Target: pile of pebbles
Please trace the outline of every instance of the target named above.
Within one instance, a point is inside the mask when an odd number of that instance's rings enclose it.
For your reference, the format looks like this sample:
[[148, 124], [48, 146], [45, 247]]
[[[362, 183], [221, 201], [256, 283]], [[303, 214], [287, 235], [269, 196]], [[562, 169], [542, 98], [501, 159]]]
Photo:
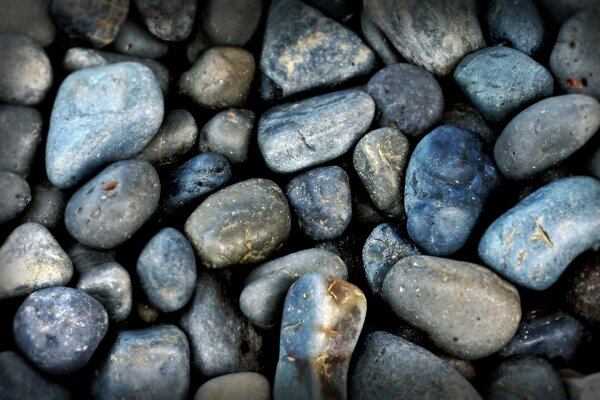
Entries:
[[0, 398], [5, 399], [392, 399], [591, 399], [600, 397], [600, 63], [600, 6], [596, 0], [362, 0], [3, 0], [0, 17], [0, 337]]

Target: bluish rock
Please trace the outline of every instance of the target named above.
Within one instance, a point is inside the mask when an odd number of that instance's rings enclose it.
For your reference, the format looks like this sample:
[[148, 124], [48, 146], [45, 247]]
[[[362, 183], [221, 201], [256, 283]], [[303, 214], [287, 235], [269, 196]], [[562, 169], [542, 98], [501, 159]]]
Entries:
[[600, 373], [595, 373], [585, 376], [579, 376], [565, 377], [563, 379], [570, 400], [594, 400], [600, 392]]
[[585, 258], [579, 263], [580, 257], [568, 268], [574, 272], [567, 287], [567, 301], [573, 311], [579, 316], [592, 323], [600, 323], [600, 291], [596, 289], [600, 286], [600, 253], [593, 253], [593, 257]]
[[230, 163], [237, 164], [245, 162], [247, 158], [250, 139], [255, 123], [255, 114], [253, 111], [244, 109], [230, 109], [221, 112], [216, 115], [207, 122], [202, 129], [200, 135], [199, 144], [200, 152], [212, 151], [220, 154], [226, 157]]
[[16, 173], [10, 172], [0, 171], [0, 192], [3, 196], [0, 196], [0, 225], [15, 219], [20, 214], [25, 210], [31, 201], [31, 190], [26, 180]]
[[127, 55], [155, 59], [160, 58], [166, 54], [168, 50], [168, 44], [156, 38], [138, 24], [132, 20], [126, 20], [121, 27], [118, 34], [113, 43], [114, 49], [118, 52]]
[[167, 41], [180, 41], [184, 40], [191, 34], [195, 20], [198, 0], [134, 0], [135, 5], [144, 23], [150, 32], [158, 38]]
[[225, 375], [211, 379], [206, 382], [199, 388], [194, 397], [194, 400], [217, 400], [271, 400], [271, 391], [270, 384], [267, 378], [260, 374], [252, 372], [239, 372]]
[[3, 11], [0, 17], [0, 34], [9, 33], [17, 33], [26, 35], [34, 39], [43, 47], [47, 47], [54, 41], [56, 33], [56, 28], [50, 16], [50, 11], [49, 2], [45, 0], [5, 0], [3, 3]]
[[493, 123], [500, 123], [520, 110], [525, 106], [552, 95], [554, 86], [553, 78], [549, 71], [525, 54], [517, 50], [507, 47], [496, 46], [480, 50], [463, 58], [454, 71], [454, 79], [460, 88], [487, 120]]
[[110, 162], [129, 158], [141, 151], [157, 132], [162, 122], [164, 109], [162, 94], [153, 74], [147, 67], [137, 63], [121, 63], [110, 65], [88, 68], [72, 73], [63, 81], [58, 92], [51, 115], [46, 152], [46, 167], [49, 180], [58, 188], [68, 188], [77, 184]]
[[538, 53], [543, 45], [545, 34], [545, 26], [544, 21], [538, 10], [536, 5], [533, 0], [490, 0], [487, 5], [486, 19], [491, 40], [496, 44], [501, 44], [506, 43], [512, 47], [530, 56]]
[[473, 132], [477, 134], [486, 147], [493, 146], [496, 140], [496, 135], [489, 126], [481, 114], [476, 109], [465, 103], [456, 103], [447, 108], [442, 119], [441, 124], [448, 125], [453, 125]]
[[201, 30], [207, 41], [213, 45], [244, 47], [253, 36], [260, 22], [262, 13], [263, 4], [263, 0], [208, 0], [204, 2], [200, 24]]
[[102, 305], [90, 296], [83, 292], [75, 289], [64, 287], [54, 287], [40, 290], [28, 296], [18, 309], [13, 322], [13, 336], [18, 347], [22, 352], [36, 367], [49, 374], [68, 374], [78, 370], [87, 364], [108, 330], [108, 316]]
[[370, 127], [375, 111], [375, 104], [370, 96], [357, 90], [344, 90], [274, 107], [264, 113], [260, 120], [258, 130], [258, 144], [263, 157], [268, 167], [275, 172], [282, 173], [294, 172], [329, 161], [347, 152]]
[[406, 211], [408, 233], [415, 243], [423, 249], [425, 253], [433, 255], [446, 255], [451, 254], [462, 248], [468, 239], [483, 209], [486, 200], [497, 185], [499, 178], [493, 162], [483, 151], [481, 141], [474, 133], [451, 125], [445, 125], [435, 129], [422, 139], [416, 147], [411, 157], [406, 173], [405, 194], [404, 203]]
[[479, 256], [487, 265], [506, 278], [518, 284], [533, 290], [543, 290], [552, 285], [575, 258], [584, 251], [600, 243], [600, 181], [590, 177], [579, 176], [560, 179], [539, 189], [501, 216], [488, 227], [479, 244]]
[[384, 65], [389, 65], [399, 63], [401, 59], [393, 46], [382, 31], [375, 24], [362, 8], [360, 16], [361, 30], [366, 42], [377, 54], [382, 61]]
[[352, 215], [352, 208], [349, 177], [342, 168], [335, 166], [329, 167], [319, 167], [297, 176], [290, 181], [287, 187], [287, 196], [298, 219], [299, 225], [303, 232], [315, 241], [322, 240], [329, 240], [340, 237], [350, 222]]
[[141, 286], [148, 299], [149, 303], [163, 312], [171, 312], [181, 309], [191, 298], [196, 283], [196, 267], [194, 250], [183, 234], [173, 228], [164, 228], [155, 235], [144, 248], [138, 259], [137, 266], [137, 272], [140, 279]]
[[294, 283], [289, 290], [285, 301], [281, 327], [279, 356], [273, 389], [273, 400], [323, 399], [328, 398], [343, 399], [347, 397], [347, 376], [351, 357], [362, 329], [367, 309], [366, 298], [359, 288], [350, 283], [314, 272], [305, 275]]
[[21, 222], [32, 222], [40, 224], [49, 229], [53, 229], [63, 222], [64, 211], [66, 206], [66, 197], [64, 192], [54, 186], [46, 178], [32, 188], [32, 200], [28, 207], [22, 215]]
[[337, 86], [355, 77], [367, 74], [374, 67], [375, 57], [371, 49], [363, 44], [359, 37], [349, 29], [335, 21], [324, 16], [321, 12], [299, 0], [279, 0], [271, 3], [267, 19], [260, 62], [261, 80], [260, 95], [265, 100], [276, 100], [320, 88]]
[[28, 107], [4, 105], [0, 105], [0, 171], [4, 171], [13, 172], [26, 178], [29, 174], [31, 165], [33, 162], [36, 150], [42, 138], [42, 116], [36, 109]]

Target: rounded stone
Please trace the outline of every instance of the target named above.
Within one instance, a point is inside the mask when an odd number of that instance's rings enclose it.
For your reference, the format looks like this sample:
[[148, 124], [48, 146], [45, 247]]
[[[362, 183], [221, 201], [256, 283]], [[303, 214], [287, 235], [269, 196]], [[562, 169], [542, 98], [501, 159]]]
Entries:
[[28, 107], [4, 105], [0, 105], [0, 171], [7, 171], [16, 173], [26, 178], [29, 174], [38, 145], [42, 139], [42, 127], [43, 123], [41, 114], [36, 109]]
[[126, 20], [121, 27], [117, 36], [113, 44], [115, 50], [120, 53], [133, 56], [155, 59], [164, 56], [168, 50], [168, 44], [161, 41], [154, 37], [138, 24], [132, 20]]
[[196, 16], [197, 6], [198, 0], [134, 0], [134, 3], [143, 21], [150, 32], [158, 38], [167, 41], [181, 41], [186, 39], [191, 34]]
[[54, 40], [56, 32], [56, 28], [50, 16], [49, 0], [4, 0], [2, 4], [3, 8], [0, 18], [0, 34], [9, 33], [16, 33], [26, 35], [36, 40], [41, 46], [46, 47], [50, 45]]
[[534, 1], [532, 0], [492, 0], [487, 3], [486, 21], [489, 29], [489, 34], [493, 43], [497, 44], [501, 44], [505, 43], [518, 50], [531, 56], [539, 52], [544, 42], [545, 32], [545, 26], [544, 21]]
[[213, 400], [217, 399], [224, 400], [271, 400], [271, 390], [269, 382], [263, 375], [253, 372], [241, 372], [221, 376], [209, 380], [200, 387], [194, 396], [194, 400]]
[[200, 135], [199, 144], [200, 152], [212, 151], [221, 154], [227, 158], [230, 163], [235, 164], [239, 164], [245, 162], [247, 158], [251, 135], [255, 124], [255, 114], [253, 111], [244, 109], [229, 109], [218, 113], [205, 124], [202, 129]]
[[10, 221], [14, 219], [25, 210], [31, 201], [31, 193], [30, 188], [26, 180], [19, 175], [9, 172], [0, 171], [0, 192], [3, 194], [0, 197], [0, 225]]
[[258, 27], [261, 18], [263, 5], [263, 0], [208, 0], [204, 2], [200, 25], [204, 35], [211, 44], [221, 46], [234, 46], [241, 47], [245, 46], [252, 37]]
[[567, 300], [574, 312], [578, 315], [593, 323], [600, 323], [600, 292], [597, 287], [600, 287], [600, 253], [593, 256], [580, 263], [576, 262], [570, 268], [574, 268], [574, 273], [568, 285]]
[[40, 224], [49, 229], [55, 228], [62, 223], [66, 204], [66, 197], [64, 193], [53, 185], [46, 179], [34, 186], [32, 192], [32, 200], [29, 206], [24, 213], [21, 219], [24, 222], [32, 222]]

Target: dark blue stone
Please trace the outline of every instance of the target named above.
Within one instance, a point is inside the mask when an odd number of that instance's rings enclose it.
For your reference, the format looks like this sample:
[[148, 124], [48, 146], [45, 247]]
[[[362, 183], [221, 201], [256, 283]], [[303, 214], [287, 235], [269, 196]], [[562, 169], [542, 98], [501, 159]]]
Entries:
[[539, 51], [544, 41], [545, 31], [544, 21], [537, 8], [533, 0], [490, 0], [487, 6], [487, 22], [491, 39], [494, 43], [499, 44], [506, 43], [518, 50], [529, 55], [534, 55]]

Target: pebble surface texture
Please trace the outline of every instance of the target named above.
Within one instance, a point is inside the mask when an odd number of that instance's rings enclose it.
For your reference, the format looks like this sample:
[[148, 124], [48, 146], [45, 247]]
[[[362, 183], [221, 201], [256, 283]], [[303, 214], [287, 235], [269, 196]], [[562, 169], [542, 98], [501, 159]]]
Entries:
[[108, 316], [102, 305], [90, 296], [83, 292], [75, 289], [64, 287], [54, 287], [40, 290], [28, 296], [18, 309], [13, 322], [13, 333], [16, 344], [26, 357], [44, 372], [55, 375], [72, 373], [86, 365], [107, 332], [108, 324]]
[[246, 161], [252, 132], [255, 124], [255, 114], [252, 110], [238, 109], [229, 109], [218, 113], [205, 124], [200, 133], [199, 146], [201, 152], [212, 151], [221, 154], [226, 157], [231, 164], [239, 164]]
[[534, 1], [532, 0], [490, 0], [487, 5], [486, 20], [488, 25], [490, 37], [493, 42], [499, 44], [505, 43], [518, 50], [531, 56], [539, 52], [544, 43], [545, 31], [545, 23]]
[[9, 33], [17, 33], [29, 36], [37, 41], [41, 46], [46, 47], [50, 45], [55, 39], [56, 29], [55, 25], [50, 16], [48, 0], [4, 0], [2, 4], [3, 8], [0, 18], [0, 34]]
[[450, 355], [467, 360], [482, 358], [498, 351], [512, 338], [516, 331], [521, 317], [520, 299], [516, 288], [496, 275], [488, 269], [471, 263], [429, 256], [412, 256], [403, 258], [386, 274], [382, 289], [383, 297], [397, 315], [414, 326], [426, 332], [434, 344]]
[[0, 171], [4, 171], [13, 172], [26, 178], [29, 174], [31, 165], [33, 162], [36, 150], [42, 138], [42, 125], [43, 123], [41, 114], [34, 108], [20, 106], [0, 105]]
[[202, 32], [205, 36], [207, 41], [215, 45], [233, 46], [242, 47], [252, 38], [259, 24], [261, 18], [263, 5], [263, 0], [208, 0], [204, 2], [201, 19], [201, 26]]
[[273, 107], [263, 114], [258, 127], [258, 142], [260, 150], [268, 167], [276, 173], [290, 173], [331, 160], [347, 152], [370, 127], [375, 111], [375, 105], [371, 96], [356, 90], [345, 90]]
[[129, 158], [141, 151], [157, 132], [162, 122], [164, 109], [162, 94], [154, 76], [148, 68], [138, 63], [121, 63], [111, 65], [88, 68], [72, 73], [61, 84], [52, 111], [46, 151], [46, 165], [48, 177], [53, 184], [60, 188], [69, 188], [81, 182], [110, 162]]
[[263, 375], [252, 372], [239, 372], [241, 373], [228, 374], [209, 380], [200, 387], [194, 396], [194, 400], [270, 400], [271, 396], [271, 391], [269, 382]]
[[123, 23], [115, 40], [113, 45], [116, 51], [123, 54], [140, 57], [156, 59], [165, 55], [168, 50], [168, 45], [153, 36], [147, 31], [139, 25], [131, 20], [128, 20]]
[[149, 31], [158, 38], [167, 41], [180, 41], [184, 40], [191, 34], [195, 20], [198, 0], [133, 0], [136, 7]]
[[488, 227], [479, 244], [479, 256], [487, 265], [506, 278], [524, 287], [535, 290], [544, 290], [553, 284], [576, 256], [600, 242], [600, 181], [590, 177], [580, 176], [560, 179], [539, 189], [501, 216]]
[[0, 171], [0, 192], [3, 194], [0, 198], [0, 225], [12, 220], [24, 211], [31, 201], [31, 193], [30, 188], [26, 180], [19, 175], [11, 172], [6, 172]]

